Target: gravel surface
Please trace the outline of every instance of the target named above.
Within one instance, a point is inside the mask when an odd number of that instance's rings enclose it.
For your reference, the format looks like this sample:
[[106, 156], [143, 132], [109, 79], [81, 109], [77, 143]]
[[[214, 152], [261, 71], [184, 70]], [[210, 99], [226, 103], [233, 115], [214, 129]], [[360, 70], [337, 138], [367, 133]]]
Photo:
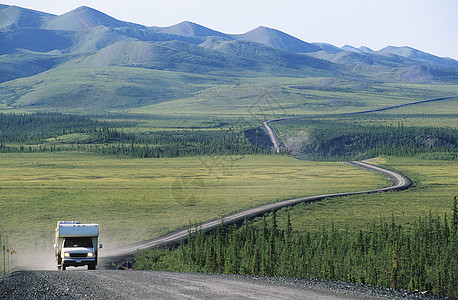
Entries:
[[418, 293], [410, 293], [388, 289], [334, 281], [286, 278], [275, 278], [251, 276], [187, 273], [99, 270], [95, 271], [77, 270], [69, 271], [18, 271], [7, 277], [0, 280], [0, 299], [167, 299], [332, 299], [445, 299], [440, 297]]

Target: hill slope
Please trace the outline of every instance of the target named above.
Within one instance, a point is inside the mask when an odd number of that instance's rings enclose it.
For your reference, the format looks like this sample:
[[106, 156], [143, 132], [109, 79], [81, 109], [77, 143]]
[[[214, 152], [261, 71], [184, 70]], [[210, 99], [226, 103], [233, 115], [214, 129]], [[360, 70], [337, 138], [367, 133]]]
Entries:
[[181, 98], [189, 95], [199, 89], [199, 85], [192, 82], [207, 82], [207, 78], [194, 75], [192, 80], [188, 80], [187, 74], [134, 68], [118, 67], [96, 68], [86, 68], [68, 69], [47, 71], [34, 76], [11, 81], [0, 84], [0, 93], [4, 96], [0, 100], [0, 107], [19, 108], [26, 108], [57, 111], [90, 112], [105, 112], [115, 109], [123, 109], [144, 106], [176, 98]]

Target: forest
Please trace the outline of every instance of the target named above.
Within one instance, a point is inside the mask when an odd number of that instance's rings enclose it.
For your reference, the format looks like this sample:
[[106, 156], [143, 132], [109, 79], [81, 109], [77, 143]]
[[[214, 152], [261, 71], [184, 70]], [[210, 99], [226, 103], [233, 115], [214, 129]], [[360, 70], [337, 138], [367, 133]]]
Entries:
[[378, 124], [373, 126], [355, 118], [346, 120], [329, 118], [315, 119], [302, 119], [288, 120], [281, 128], [287, 127], [289, 131], [302, 129], [309, 133], [307, 142], [303, 144], [300, 152], [306, 159], [315, 160], [360, 160], [385, 155], [390, 155], [404, 157], [420, 156], [425, 159], [431, 159], [454, 160], [458, 159], [458, 129], [429, 126], [405, 126], [401, 121], [394, 125], [390, 124], [386, 125]]
[[279, 228], [274, 210], [271, 224], [267, 224], [265, 216], [260, 222], [261, 226], [247, 221], [239, 228], [235, 225], [227, 226], [221, 225], [218, 230], [207, 234], [200, 231], [196, 234], [190, 234], [187, 244], [181, 243], [176, 249], [158, 249], [141, 251], [136, 255], [134, 270], [152, 270], [240, 274], [310, 278], [348, 281], [414, 291], [428, 291], [438, 295], [453, 297], [458, 297], [458, 256], [458, 222], [457, 201], [455, 196], [452, 218], [428, 215], [419, 216], [416, 222], [407, 228], [397, 225], [394, 220], [374, 219], [370, 228], [358, 231], [336, 230], [332, 224], [316, 231], [295, 232], [288, 215], [285, 231]]
[[[174, 129], [164, 129], [141, 132], [126, 129], [133, 128], [146, 120], [101, 121], [83, 116], [54, 113], [36, 113], [32, 114], [0, 114], [0, 153], [23, 152], [79, 151], [124, 158], [149, 158], [209, 155], [226, 155], [265, 154], [270, 152], [270, 141], [268, 137], [256, 123], [242, 127], [216, 126], [212, 124], [210, 128]], [[280, 126], [274, 123], [274, 128], [278, 126], [290, 132], [304, 128], [309, 134], [309, 138], [299, 151], [308, 160], [338, 161], [343, 160], [359, 160], [384, 155], [407, 157], [418, 156], [425, 159], [458, 160], [458, 129], [428, 126], [406, 126], [400, 121], [397, 125], [367, 124], [355, 116], [350, 119], [323, 118], [319, 119], [307, 118], [284, 121]], [[80, 134], [70, 139], [72, 134]]]
[[100, 122], [88, 118], [83, 116], [71, 115], [56, 113], [13, 114], [6, 114], [0, 113], [0, 143], [27, 143], [31, 144], [42, 143], [44, 139], [63, 135], [71, 133], [95, 131], [105, 125]]
[[[146, 133], [126, 133], [123, 129], [136, 126], [138, 122], [130, 121], [99, 121], [81, 116], [52, 113], [18, 114], [0, 114], [0, 153], [30, 152], [76, 151], [89, 152], [121, 158], [151, 158], [208, 155], [236, 155], [269, 153], [270, 141], [260, 128], [218, 128], [211, 130], [198, 129], [186, 130], [159, 130]], [[76, 139], [58, 139], [73, 134], [81, 134]]]

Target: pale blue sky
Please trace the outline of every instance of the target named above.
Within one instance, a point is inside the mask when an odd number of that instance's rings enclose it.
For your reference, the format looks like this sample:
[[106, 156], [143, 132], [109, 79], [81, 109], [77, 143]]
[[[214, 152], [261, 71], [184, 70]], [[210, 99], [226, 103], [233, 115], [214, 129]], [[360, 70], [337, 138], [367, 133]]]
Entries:
[[447, 56], [458, 60], [458, 0], [280, 0], [125, 0], [0, 0], [0, 3], [20, 6], [56, 14], [62, 14], [83, 5], [97, 9], [118, 19], [150, 26], [169, 26], [185, 20], [191, 21], [213, 29], [227, 33], [243, 33], [261, 25], [278, 29], [308, 42], [327, 42], [339, 46], [349, 44], [358, 47], [364, 45], [377, 50], [389, 45], [400, 46], [410, 46], [440, 56]]

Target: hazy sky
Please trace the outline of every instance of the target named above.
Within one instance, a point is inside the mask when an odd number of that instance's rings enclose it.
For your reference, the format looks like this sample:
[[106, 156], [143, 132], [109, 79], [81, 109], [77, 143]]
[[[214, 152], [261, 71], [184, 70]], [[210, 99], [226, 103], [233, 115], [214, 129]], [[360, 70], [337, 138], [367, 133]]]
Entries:
[[308, 42], [326, 42], [339, 46], [349, 44], [358, 47], [364, 45], [377, 50], [389, 45], [400, 46], [410, 46], [440, 56], [447, 56], [458, 60], [458, 0], [275, 0], [114, 0], [0, 0], [0, 3], [20, 6], [56, 14], [62, 14], [83, 5], [92, 7], [118, 19], [150, 26], [169, 26], [187, 20], [226, 33], [244, 33], [261, 25], [278, 29]]

